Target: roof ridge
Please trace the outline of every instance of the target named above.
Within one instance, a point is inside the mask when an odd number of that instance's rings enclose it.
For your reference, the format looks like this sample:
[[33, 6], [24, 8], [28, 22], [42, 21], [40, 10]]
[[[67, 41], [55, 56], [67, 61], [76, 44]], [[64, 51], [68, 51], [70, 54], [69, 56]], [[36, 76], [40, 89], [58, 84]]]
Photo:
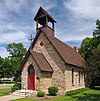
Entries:
[[[73, 65], [77, 66], [82, 67], [84, 63], [82, 62], [86, 62], [85, 61], [81, 55], [71, 47], [63, 42], [57, 38], [55, 37], [51, 37], [47, 35], [42, 31], [52, 44], [56, 50], [65, 62], [71, 65]], [[67, 53], [68, 56], [66, 56]], [[70, 56], [73, 55], [75, 56]], [[60, 47], [59, 45], [60, 43]], [[62, 46], [62, 47], [61, 48], [61, 46]], [[71, 58], [72, 57], [74, 58]]]
[[42, 10], [44, 14], [51, 18], [55, 23], [56, 23], [56, 22], [52, 16], [53, 15], [51, 15], [44, 9], [40, 6], [40, 7], [37, 12], [34, 18], [35, 22], [36, 20], [36, 19], [40, 10]]
[[[53, 72], [53, 69], [52, 68], [42, 53], [43, 52], [40, 53], [32, 50], [30, 51], [36, 63], [40, 69], [41, 71], [52, 72]], [[41, 60], [45, 62], [41, 63]], [[41, 59], [40, 60], [40, 58], [41, 58]], [[43, 67], [43, 65], [44, 65], [44, 66]]]
[[52, 39], [54, 38], [61, 42], [62, 43], [66, 46], [67, 46], [73, 50], [75, 50], [73, 48], [62, 41], [56, 37], [53, 37], [47, 36]]
[[43, 54], [44, 53], [41, 53], [47, 62], [51, 68], [53, 71], [53, 69], [50, 64], [47, 60]]

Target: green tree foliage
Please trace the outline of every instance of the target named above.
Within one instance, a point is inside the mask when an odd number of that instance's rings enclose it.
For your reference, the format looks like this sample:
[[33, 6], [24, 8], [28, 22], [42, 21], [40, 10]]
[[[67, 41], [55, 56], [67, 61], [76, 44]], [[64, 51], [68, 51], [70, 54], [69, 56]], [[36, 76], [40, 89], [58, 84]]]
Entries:
[[96, 77], [100, 77], [100, 20], [97, 20], [96, 23], [96, 30], [94, 30], [93, 35], [93, 37], [91, 38], [85, 38], [82, 42], [81, 47], [79, 49], [80, 54], [82, 55], [87, 62], [88, 66], [86, 69], [87, 72], [89, 76], [93, 77], [91, 78], [95, 80]]
[[100, 47], [100, 22], [98, 19], [96, 22], [96, 30], [94, 30], [93, 35], [93, 37], [91, 38], [88, 37], [83, 40], [80, 48], [79, 49], [80, 54], [83, 56], [86, 61], [92, 56], [95, 55], [95, 50]]
[[6, 48], [9, 53], [11, 56], [12, 57], [19, 58], [19, 60], [23, 60], [22, 59], [26, 52], [26, 47], [25, 49], [22, 43], [10, 43], [12, 44], [8, 44]]
[[10, 43], [12, 44], [8, 44], [6, 48], [10, 55], [10, 57], [6, 58], [5, 59], [0, 57], [0, 77], [10, 77], [14, 76], [16, 81], [17, 80], [18, 80], [19, 77], [20, 79], [19, 66], [22, 60], [24, 55], [25, 55], [26, 51], [26, 47], [25, 49], [22, 43]]
[[81, 48], [80, 46], [79, 51], [82, 56], [82, 58], [83, 56], [86, 61], [91, 55], [92, 54], [91, 45], [92, 38], [86, 37], [88, 38], [86, 38], [82, 41]]
[[3, 76], [3, 72], [2, 68], [3, 68], [4, 59], [0, 57], [0, 78], [4, 77]]

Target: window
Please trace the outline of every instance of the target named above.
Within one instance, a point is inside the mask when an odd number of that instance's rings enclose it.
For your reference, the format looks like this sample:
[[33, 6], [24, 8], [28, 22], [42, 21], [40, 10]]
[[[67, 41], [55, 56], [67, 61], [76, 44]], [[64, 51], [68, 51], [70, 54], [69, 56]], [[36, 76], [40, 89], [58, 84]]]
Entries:
[[79, 71], [79, 85], [80, 83], [80, 69]]
[[30, 74], [34, 74], [35, 73], [34, 69], [32, 65], [31, 64], [28, 70], [29, 75]]
[[51, 29], [52, 27], [52, 23], [50, 22], [48, 22], [48, 25]]
[[74, 87], [74, 69], [72, 67], [72, 84]]

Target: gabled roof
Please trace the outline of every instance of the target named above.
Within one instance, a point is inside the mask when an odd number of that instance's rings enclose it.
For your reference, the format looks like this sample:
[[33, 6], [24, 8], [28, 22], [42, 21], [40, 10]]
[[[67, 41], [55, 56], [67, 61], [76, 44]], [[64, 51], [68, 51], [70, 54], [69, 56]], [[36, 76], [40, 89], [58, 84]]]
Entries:
[[58, 39], [54, 37], [51, 37], [46, 35], [52, 44], [60, 55], [67, 64], [75, 65], [76, 66], [80, 67], [84, 67], [85, 61], [77, 51], [71, 47], [64, 43]]
[[[76, 66], [80, 67], [84, 67], [86, 62], [85, 61], [77, 51], [71, 47], [67, 45], [58, 39], [54, 37], [51, 37], [44, 33], [41, 29], [40, 29], [37, 34], [32, 43], [32, 49], [33, 48], [41, 32], [43, 32], [44, 34], [51, 43], [58, 53], [62, 58], [65, 62], [65, 63]], [[30, 53], [31, 52], [31, 54], [40, 68], [42, 72], [43, 71], [47, 71], [51, 72], [53, 71], [49, 64], [43, 55], [44, 54], [39, 53], [30, 51], [30, 49], [31, 47], [30, 47], [23, 60], [20, 66], [20, 71], [21, 71]]]
[[49, 64], [46, 59], [43, 55], [44, 54], [33, 51], [29, 49], [28, 52], [27, 52], [25, 57], [22, 62], [20, 66], [20, 71], [22, 71], [23, 67], [29, 56], [29, 55], [33, 55], [32, 56], [36, 63], [39, 67], [41, 71], [49, 72], [53, 72], [53, 70], [51, 66]]
[[33, 51], [30, 51], [32, 55], [35, 60], [41, 71], [52, 72], [53, 72], [53, 70], [46, 59], [43, 55], [43, 54]]
[[41, 32], [45, 33], [44, 34], [48, 39], [57, 51], [58, 53], [66, 63], [72, 65], [80, 67], [84, 67], [86, 62], [85, 61], [81, 55], [76, 51], [74, 51], [76, 50], [66, 44], [55, 37], [51, 37], [46, 34], [46, 33], [41, 30], [40, 30], [39, 34]]
[[52, 16], [46, 11], [41, 7], [40, 7], [35, 17], [34, 18], [35, 22], [37, 19], [39, 14], [42, 12], [47, 16], [50, 17], [56, 24], [56, 22]]

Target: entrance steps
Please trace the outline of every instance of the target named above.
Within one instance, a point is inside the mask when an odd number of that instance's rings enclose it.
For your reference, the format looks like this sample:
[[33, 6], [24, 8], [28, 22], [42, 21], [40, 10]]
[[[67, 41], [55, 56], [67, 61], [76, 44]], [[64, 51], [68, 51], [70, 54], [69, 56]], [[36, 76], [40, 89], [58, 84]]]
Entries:
[[36, 96], [37, 95], [37, 91], [29, 90], [17, 90], [11, 94], [14, 95], [24, 97]]

